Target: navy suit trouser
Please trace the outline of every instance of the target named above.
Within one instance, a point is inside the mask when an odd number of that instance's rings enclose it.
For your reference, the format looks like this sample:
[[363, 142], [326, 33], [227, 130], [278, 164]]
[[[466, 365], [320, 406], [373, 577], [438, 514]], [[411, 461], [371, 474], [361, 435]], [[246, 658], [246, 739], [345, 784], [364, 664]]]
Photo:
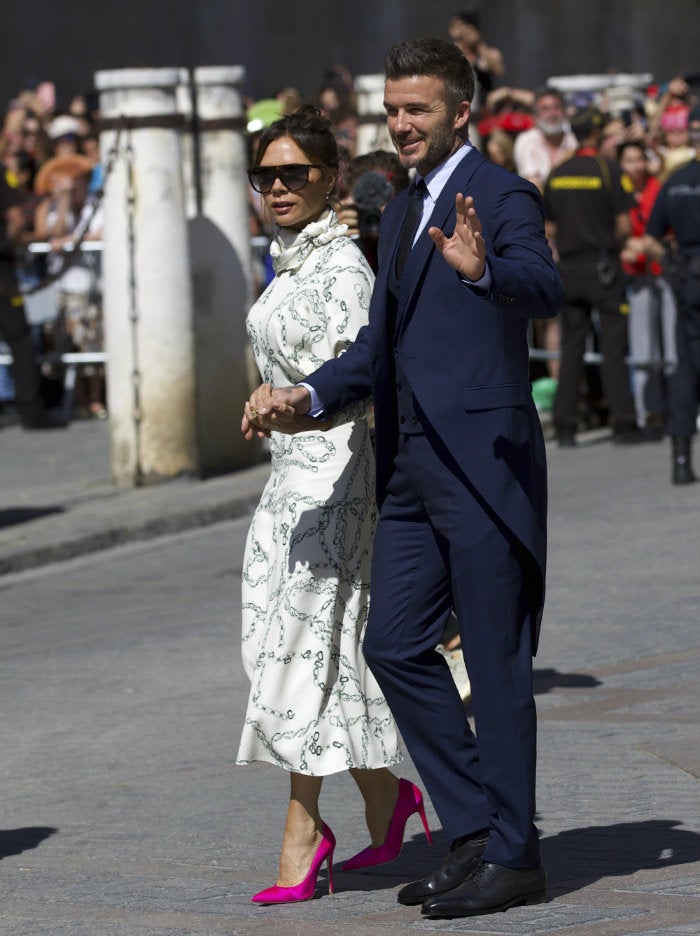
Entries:
[[[490, 828], [484, 860], [518, 869], [539, 864], [538, 836], [533, 822], [535, 807], [536, 714], [532, 688], [532, 623], [526, 569], [508, 534], [459, 471], [426, 435], [401, 435], [394, 470], [380, 512], [373, 553], [370, 611], [363, 652], [385, 695], [407, 747], [449, 839]], [[444, 657], [436, 649], [451, 609], [455, 608], [471, 685], [475, 735]]]

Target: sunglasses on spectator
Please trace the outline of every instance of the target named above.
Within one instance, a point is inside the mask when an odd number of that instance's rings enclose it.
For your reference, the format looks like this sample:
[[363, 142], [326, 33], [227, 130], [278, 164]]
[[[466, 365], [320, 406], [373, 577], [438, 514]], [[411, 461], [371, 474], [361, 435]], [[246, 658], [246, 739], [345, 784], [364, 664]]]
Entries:
[[276, 178], [279, 178], [284, 187], [291, 192], [297, 192], [304, 188], [309, 182], [309, 172], [311, 168], [324, 168], [317, 164], [289, 164], [278, 166], [262, 166], [254, 168], [248, 170], [249, 181], [254, 190], [262, 195], [270, 192], [274, 184]]

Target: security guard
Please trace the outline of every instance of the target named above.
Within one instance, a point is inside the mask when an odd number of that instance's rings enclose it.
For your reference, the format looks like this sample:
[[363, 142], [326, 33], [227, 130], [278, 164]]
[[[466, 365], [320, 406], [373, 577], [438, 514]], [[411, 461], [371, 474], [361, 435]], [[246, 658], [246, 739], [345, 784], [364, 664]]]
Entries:
[[572, 129], [579, 143], [577, 151], [550, 173], [544, 192], [547, 232], [557, 258], [565, 292], [564, 306], [561, 311], [561, 359], [559, 381], [553, 411], [553, 417], [559, 445], [566, 448], [575, 445], [580, 385], [583, 375], [585, 344], [591, 325], [591, 313], [595, 307], [599, 313], [602, 362], [601, 376], [603, 388], [612, 414], [614, 442], [626, 443], [639, 441], [644, 437], [638, 429], [626, 362], [628, 323], [626, 312], [624, 274], [619, 261], [619, 249], [631, 232], [629, 210], [634, 204], [632, 184], [616, 165], [600, 156], [598, 150], [603, 122], [602, 114], [594, 106], [578, 109], [571, 119]]
[[677, 336], [678, 365], [667, 382], [668, 407], [667, 430], [672, 442], [672, 484], [684, 484], [696, 481], [691, 460], [691, 440], [696, 431], [698, 408], [700, 400], [700, 106], [696, 106], [689, 112], [689, 138], [697, 157], [675, 171], [661, 188], [647, 224], [645, 237], [632, 240], [636, 249], [660, 260], [666, 255], [663, 239], [672, 233], [676, 245], [671, 254], [668, 273], [675, 293], [678, 307]]

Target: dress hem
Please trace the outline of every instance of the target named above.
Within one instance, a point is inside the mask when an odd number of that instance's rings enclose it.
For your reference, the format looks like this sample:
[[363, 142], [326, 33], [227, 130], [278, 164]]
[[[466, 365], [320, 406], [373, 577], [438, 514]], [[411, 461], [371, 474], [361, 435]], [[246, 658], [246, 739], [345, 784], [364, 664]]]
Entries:
[[257, 763], [267, 763], [278, 767], [291, 773], [297, 773], [306, 776], [330, 776], [347, 771], [351, 769], [366, 770], [370, 770], [394, 767], [403, 762], [403, 756], [398, 754], [397, 758], [388, 761], [372, 765], [360, 764], [354, 764], [349, 766], [345, 764], [336, 768], [322, 772], [304, 771], [290, 767], [273, 758], [263, 757], [258, 757], [246, 760], [237, 758], [235, 762], [235, 766], [246, 766]]

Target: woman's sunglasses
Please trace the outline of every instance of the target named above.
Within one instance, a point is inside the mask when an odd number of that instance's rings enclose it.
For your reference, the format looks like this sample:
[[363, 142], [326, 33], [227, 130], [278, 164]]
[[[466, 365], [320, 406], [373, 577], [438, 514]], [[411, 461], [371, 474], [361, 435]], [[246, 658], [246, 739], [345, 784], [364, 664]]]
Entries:
[[297, 192], [304, 188], [309, 182], [309, 169], [314, 168], [322, 169], [322, 166], [315, 164], [289, 164], [278, 166], [262, 166], [254, 168], [248, 170], [249, 181], [254, 190], [262, 195], [270, 192], [274, 184], [276, 178], [279, 178], [285, 188], [291, 192]]

